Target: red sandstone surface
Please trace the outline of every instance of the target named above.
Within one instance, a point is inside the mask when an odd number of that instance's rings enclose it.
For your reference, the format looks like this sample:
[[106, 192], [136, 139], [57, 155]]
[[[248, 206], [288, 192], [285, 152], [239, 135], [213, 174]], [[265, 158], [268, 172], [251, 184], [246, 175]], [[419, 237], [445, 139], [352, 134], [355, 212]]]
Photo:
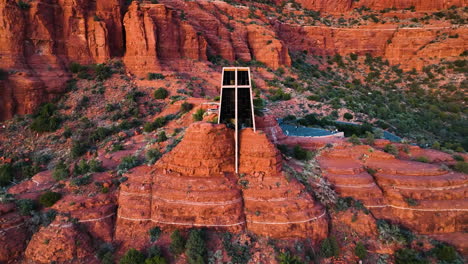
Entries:
[[[466, 26], [457, 27], [447, 23], [437, 21], [414, 28], [392, 23], [342, 27], [320, 25], [312, 26], [280, 21], [265, 16], [258, 10], [253, 18], [246, 8], [219, 1], [163, 1], [159, 4], [133, 2], [128, 8], [120, 1], [85, 1], [79, 5], [71, 1], [31, 1], [30, 9], [22, 9], [12, 0], [1, 0], [0, 5], [0, 68], [9, 72], [7, 80], [0, 80], [0, 95], [3, 99], [0, 103], [0, 119], [9, 119], [15, 114], [32, 113], [38, 106], [65, 91], [65, 81], [69, 79], [68, 65], [72, 62], [85, 64], [105, 62], [112, 58], [123, 58], [128, 71], [141, 77], [150, 72], [165, 70], [188, 70], [196, 68], [196, 61], [206, 61], [209, 56], [219, 56], [229, 61], [240, 60], [249, 61], [254, 59], [273, 69], [292, 64], [288, 52], [306, 50], [318, 55], [339, 53], [345, 55], [352, 53], [363, 55], [367, 53], [387, 59], [393, 65], [400, 65], [404, 69], [420, 69], [428, 63], [459, 56], [468, 46]], [[349, 1], [316, 0], [310, 1], [299, 1], [306, 8], [329, 12], [351, 12], [355, 7], [366, 6], [376, 10], [394, 7], [398, 9], [414, 6], [419, 11], [433, 11], [446, 9], [452, 6], [466, 6], [463, 0], [451, 1]], [[458, 34], [459, 38], [438, 38], [445, 34], [453, 35]]]

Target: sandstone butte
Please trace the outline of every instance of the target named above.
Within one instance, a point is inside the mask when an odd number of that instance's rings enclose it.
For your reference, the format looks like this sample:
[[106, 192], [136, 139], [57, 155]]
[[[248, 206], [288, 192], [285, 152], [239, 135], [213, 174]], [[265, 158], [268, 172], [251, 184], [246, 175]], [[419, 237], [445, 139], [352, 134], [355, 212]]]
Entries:
[[[239, 6], [234, 6], [224, 2], [203, 0], [186, 2], [181, 0], [161, 0], [159, 4], [151, 4], [147, 1], [140, 4], [135, 0], [128, 8], [119, 0], [101, 1], [82, 1], [78, 3], [70, 0], [56, 1], [35, 0], [30, 2], [30, 9], [21, 9], [14, 0], [0, 0], [0, 69], [9, 72], [8, 77], [0, 82], [0, 120], [11, 118], [16, 114], [30, 114], [42, 103], [48, 101], [65, 91], [66, 81], [70, 79], [69, 66], [72, 61], [83, 64], [103, 63], [113, 58], [122, 58], [128, 71], [141, 77], [152, 71], [167, 70], [189, 70], [194, 68], [194, 61], [206, 61], [209, 56], [219, 56], [229, 61], [240, 60], [249, 61], [254, 59], [273, 69], [291, 65], [290, 51], [307, 51], [319, 55], [339, 53], [345, 55], [351, 53], [364, 54], [368, 53], [388, 59], [391, 64], [400, 64], [404, 70], [420, 69], [427, 63], [457, 56], [467, 49], [467, 27], [453, 27], [445, 22], [414, 28], [407, 28], [391, 23], [338, 28], [325, 26], [305, 26], [298, 24], [283, 23], [274, 18], [265, 17], [261, 12], [256, 12], [257, 18], [249, 18], [249, 9]], [[329, 12], [346, 12], [360, 6], [367, 6], [376, 10], [393, 7], [404, 8], [415, 6], [417, 11], [436, 11], [453, 6], [466, 6], [465, 0], [393, 1], [309, 0], [300, 2], [307, 8]], [[458, 34], [460, 38], [447, 38], [434, 42], [437, 36], [443, 33]], [[256, 23], [239, 23], [239, 19], [251, 20]]]
[[[466, 229], [468, 204], [466, 198], [468, 180], [467, 175], [445, 171], [436, 165], [411, 161], [405, 158], [399, 159], [380, 150], [388, 141], [380, 140], [373, 146], [362, 145], [354, 146], [339, 138], [298, 138], [285, 136], [272, 116], [256, 117], [259, 130], [245, 129], [240, 132], [240, 174], [234, 175], [234, 148], [233, 131], [222, 125], [200, 122], [189, 125], [182, 141], [154, 165], [141, 165], [122, 175], [129, 179], [120, 185], [119, 191], [91, 196], [73, 193], [73, 187], [67, 181], [63, 182], [68, 190], [66, 195], [52, 207], [61, 214], [48, 227], [41, 227], [32, 235], [28, 222], [31, 216], [20, 216], [13, 203], [2, 203], [0, 209], [0, 242], [4, 245], [0, 250], [0, 262], [18, 258], [24, 253], [24, 259], [47, 264], [49, 260], [94, 263], [92, 248], [87, 247], [90, 240], [118, 243], [122, 251], [130, 247], [143, 248], [148, 244], [148, 230], [156, 226], [168, 230], [204, 227], [216, 230], [236, 232], [247, 230], [259, 235], [275, 238], [310, 238], [317, 243], [328, 236], [330, 222], [337, 228], [348, 228], [365, 237], [376, 237], [375, 218], [384, 218], [408, 227], [420, 234], [426, 234], [453, 244], [466, 255], [468, 247], [464, 233]], [[329, 215], [321, 204], [313, 199], [301, 184], [283, 170], [283, 159], [273, 143], [278, 144], [299, 145], [312, 150], [321, 150], [317, 159], [323, 177], [331, 182], [337, 192], [344, 197], [349, 196], [362, 201], [365, 207], [371, 211], [372, 215], [359, 214], [359, 221], [351, 221], [350, 211]], [[47, 170], [9, 189], [10, 193], [22, 199], [35, 199], [55, 183]], [[136, 151], [141, 144], [141, 134], [128, 139], [128, 149], [109, 156], [100, 154], [98, 158], [104, 161], [107, 169], [115, 168], [115, 161], [130, 151]], [[406, 155], [412, 156], [425, 155], [434, 163], [453, 163], [453, 158], [442, 152], [412, 146]], [[94, 179], [109, 185], [111, 176], [108, 172], [93, 174]], [[383, 249], [376, 247], [377, 252], [388, 252]], [[417, 203], [407, 203], [410, 198]], [[335, 146], [324, 148], [328, 144]], [[404, 145], [397, 145], [402, 150]]]
[[129, 173], [127, 182], [123, 184], [119, 193], [115, 239], [127, 245], [142, 246], [147, 239], [146, 234], [151, 227], [158, 226], [170, 228], [208, 227], [220, 230], [238, 231], [247, 229], [257, 234], [270, 236], [276, 238], [299, 237], [320, 240], [326, 237], [328, 232], [327, 217], [324, 208], [313, 200], [301, 184], [294, 180], [288, 181], [281, 170], [282, 162], [280, 154], [263, 132], [255, 133], [251, 130], [242, 130], [240, 138], [240, 177], [234, 176], [234, 132], [223, 125], [215, 125], [208, 123], [195, 123], [188, 128], [182, 142], [169, 153], [162, 158], [152, 167], [143, 166], [136, 168]]

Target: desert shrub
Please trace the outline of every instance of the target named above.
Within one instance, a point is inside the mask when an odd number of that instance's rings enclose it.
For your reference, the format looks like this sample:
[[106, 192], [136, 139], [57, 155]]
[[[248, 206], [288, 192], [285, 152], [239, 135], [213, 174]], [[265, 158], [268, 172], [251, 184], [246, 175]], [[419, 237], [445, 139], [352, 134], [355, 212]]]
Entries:
[[409, 206], [415, 206], [419, 205], [419, 203], [416, 199], [409, 197], [405, 197], [404, 200]]
[[56, 130], [60, 125], [61, 121], [57, 113], [57, 108], [53, 103], [48, 103], [41, 106], [38, 111], [33, 117], [32, 124], [31, 122], [30, 128], [35, 131], [40, 133], [45, 132], [51, 132]]
[[113, 254], [115, 250], [113, 245], [109, 243], [105, 243], [101, 244], [96, 252], [96, 256], [101, 262], [101, 264], [114, 264], [114, 258]]
[[153, 95], [155, 99], [164, 99], [168, 97], [169, 93], [165, 88], [160, 87], [160, 89], [159, 87], [156, 91], [155, 90]]
[[460, 154], [456, 154], [452, 156], [454, 160], [459, 161], [465, 161], [463, 156], [459, 155]]
[[278, 255], [278, 259], [280, 264], [303, 264], [299, 257], [293, 255], [288, 251], [286, 252], [282, 252]]
[[413, 240], [414, 236], [409, 230], [402, 228], [397, 225], [392, 224], [387, 222], [387, 221], [380, 219], [377, 222], [377, 227], [379, 236], [379, 240], [380, 240], [388, 244], [389, 243], [394, 243], [405, 244], [409, 243]]
[[202, 121], [203, 119], [203, 115], [204, 115], [206, 111], [204, 109], [200, 108], [193, 114], [193, 120], [196, 121]]
[[148, 73], [147, 78], [149, 80], [165, 79], [165, 76], [163, 74], [157, 73]]
[[374, 134], [368, 131], [366, 131], [366, 135], [365, 142], [367, 145], [372, 145], [370, 146], [374, 145], [375, 141], [375, 138]]
[[97, 142], [102, 140], [116, 132], [116, 131], [115, 127], [108, 128], [106, 127], [99, 127], [91, 133], [89, 139], [93, 142]]
[[244, 244], [239, 242], [240, 241], [234, 241], [233, 243], [232, 239], [233, 235], [227, 232], [223, 234], [223, 245], [226, 250], [228, 255], [231, 259], [232, 264], [233, 263], [244, 264], [248, 263], [251, 257], [250, 248], [248, 244]]
[[368, 253], [366, 248], [362, 242], [358, 242], [354, 250], [355, 255], [360, 259], [362, 260], [366, 258]]
[[145, 260], [145, 257], [143, 253], [133, 248], [132, 248], [128, 250], [121, 259], [120, 258], [119, 264], [144, 264]]
[[272, 95], [268, 98], [273, 101], [278, 101], [282, 100], [286, 101], [291, 99], [291, 94], [287, 93], [285, 93], [282, 89], [279, 89], [272, 91]]
[[349, 121], [350, 120], [351, 120], [355, 117], [353, 115], [349, 113], [345, 113], [343, 116], [343, 118], [344, 118]]
[[45, 207], [49, 207], [53, 205], [59, 200], [60, 200], [62, 196], [61, 193], [49, 191], [45, 192], [47, 193], [42, 194], [39, 198], [39, 203]]
[[102, 161], [96, 160], [95, 159], [87, 161], [83, 159], [75, 166], [74, 170], [74, 174], [77, 175], [82, 175], [91, 172], [101, 172], [105, 169], [102, 166]]
[[175, 255], [179, 255], [184, 252], [185, 248], [185, 240], [182, 235], [181, 235], [179, 230], [176, 229], [171, 235], [171, 243], [169, 249], [171, 253]]
[[150, 241], [153, 242], [155, 242], [160, 236], [162, 232], [160, 228], [158, 227], [154, 227], [149, 230], [150, 237]]
[[129, 156], [123, 157], [120, 164], [119, 164], [117, 168], [118, 172], [120, 175], [132, 168], [133, 168], [139, 165], [140, 163], [138, 157], [129, 155], [131, 156]]
[[429, 263], [425, 257], [423, 256], [418, 252], [412, 249], [407, 248], [403, 248], [396, 251], [395, 256], [395, 263], [398, 264], [427, 264]]
[[119, 143], [114, 143], [116, 144], [113, 144], [111, 149], [109, 150], [112, 152], [120, 151], [125, 149], [123, 145]]
[[444, 261], [444, 263], [455, 263], [456, 260], [460, 258], [454, 247], [452, 246], [447, 245], [443, 244], [437, 244], [431, 251], [439, 261]]
[[158, 117], [152, 122], [145, 123], [143, 130], [146, 132], [150, 132], [162, 127], [167, 123], [168, 119], [165, 117]]
[[420, 156], [418, 157], [417, 157], [413, 160], [420, 162], [426, 163], [430, 163], [430, 161], [428, 157], [424, 156]]
[[74, 186], [81, 186], [90, 184], [92, 181], [92, 176], [88, 174], [88, 175], [83, 176], [75, 178], [73, 178], [70, 182], [71, 185]]
[[95, 64], [93, 67], [93, 68], [95, 72], [95, 79], [99, 81], [102, 81], [107, 79], [111, 77], [113, 73], [112, 68], [109, 66], [105, 64]]
[[358, 58], [358, 54], [354, 53], [351, 53], [350, 56], [351, 60], [356, 61]]
[[454, 170], [458, 172], [462, 172], [463, 173], [468, 174], [468, 163], [464, 161], [458, 161], [453, 167]]
[[61, 161], [55, 166], [52, 176], [56, 181], [64, 180], [69, 176], [69, 172], [68, 167], [63, 161]]
[[352, 143], [354, 145], [360, 145], [362, 144], [359, 138], [354, 134], [348, 139], [348, 142]]
[[31, 6], [30, 4], [21, 0], [19, 2], [18, 0], [18, 5], [20, 9], [25, 10], [29, 9]]
[[144, 263], [145, 264], [167, 264], [167, 263], [166, 259], [162, 256], [153, 256], [155, 257], [147, 258]]
[[399, 153], [397, 147], [395, 145], [391, 144], [387, 144], [386, 146], [385, 144], [384, 151], [388, 153], [396, 156]]
[[307, 150], [303, 148], [299, 145], [296, 145], [293, 149], [293, 154], [294, 158], [295, 158], [299, 160], [309, 160], [313, 157], [313, 153], [312, 152]]
[[339, 254], [339, 246], [335, 238], [333, 237], [329, 237], [325, 239], [324, 239], [321, 244], [321, 255], [327, 258], [333, 257], [337, 257]]
[[74, 141], [72, 144], [71, 153], [71, 157], [73, 158], [77, 158], [81, 156], [87, 152], [88, 148], [88, 144], [84, 142], [80, 141]]
[[16, 205], [20, 214], [23, 215], [31, 215], [31, 213], [35, 210], [36, 206], [35, 202], [33, 200], [29, 199], [21, 199], [16, 201]]
[[0, 165], [0, 186], [3, 187], [7, 186], [8, 185], [12, 182], [14, 176], [13, 174], [13, 170], [12, 165], [8, 163], [9, 164], [6, 164]]
[[149, 163], [149, 165], [153, 164], [162, 156], [159, 150], [157, 149], [150, 149], [146, 152], [145, 157], [148, 165]]
[[76, 62], [71, 62], [69, 66], [69, 68], [71, 72], [76, 74], [87, 69], [87, 67], [86, 66], [82, 66], [82, 65]]
[[186, 251], [185, 251], [188, 258], [188, 262], [191, 264], [205, 263], [205, 260], [207, 252], [206, 244], [205, 243], [203, 230], [199, 229], [192, 229], [189, 233], [188, 239], [186, 245]]
[[162, 131], [158, 133], [157, 142], [163, 142], [167, 140], [168, 139], [166, 135], [165, 131]]
[[183, 102], [181, 105], [180, 110], [181, 113], [186, 113], [190, 111], [191, 109], [192, 111], [193, 105], [193, 104], [187, 102]]

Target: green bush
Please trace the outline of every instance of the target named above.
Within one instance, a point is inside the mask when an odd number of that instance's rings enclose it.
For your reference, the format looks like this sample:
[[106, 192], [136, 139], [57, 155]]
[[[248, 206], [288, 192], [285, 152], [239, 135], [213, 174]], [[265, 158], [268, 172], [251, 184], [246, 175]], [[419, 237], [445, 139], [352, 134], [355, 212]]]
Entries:
[[51, 132], [56, 130], [60, 125], [61, 121], [57, 113], [57, 108], [53, 103], [48, 103], [41, 106], [36, 114], [34, 116], [30, 128], [35, 131], [40, 133], [45, 132]]
[[187, 102], [183, 102], [181, 105], [180, 109], [181, 113], [186, 113], [190, 111], [191, 109], [192, 111], [193, 105], [193, 104]]
[[118, 165], [117, 169], [119, 172], [119, 174], [121, 174], [129, 170], [130, 169], [135, 167], [139, 165], [140, 163], [138, 157], [129, 155], [131, 156], [129, 156], [123, 157], [120, 164]]
[[399, 152], [396, 146], [392, 144], [388, 144], [384, 147], [384, 151], [388, 153], [397, 156]]
[[353, 115], [349, 113], [345, 113], [343, 116], [344, 119], [348, 120], [348, 121], [353, 119], [355, 117]]
[[87, 67], [75, 62], [71, 62], [69, 66], [70, 71], [75, 74], [76, 74], [83, 71], [87, 70]]
[[87, 143], [79, 141], [74, 141], [72, 144], [71, 153], [71, 157], [73, 158], [77, 158], [81, 156], [87, 152], [88, 148], [89, 147]]
[[389, 243], [395, 243], [404, 244], [411, 243], [411, 242], [414, 238], [414, 236], [410, 231], [400, 227], [397, 225], [389, 223], [384, 220], [380, 219], [378, 220], [377, 221], [377, 227], [379, 236], [379, 240], [380, 240], [388, 244]]
[[160, 236], [162, 232], [160, 228], [158, 227], [154, 227], [149, 230], [150, 237], [150, 241], [153, 242], [155, 242]]
[[152, 165], [153, 164], [162, 156], [159, 150], [157, 149], [150, 149], [146, 152], [145, 156], [147, 163], [148, 164]]
[[74, 170], [74, 174], [77, 175], [82, 175], [91, 172], [101, 172], [105, 169], [102, 166], [102, 162], [94, 159], [92, 160], [87, 161], [83, 159], [75, 166]]
[[39, 198], [39, 203], [45, 207], [49, 207], [53, 205], [59, 200], [60, 200], [62, 196], [61, 193], [49, 191], [45, 192], [47, 193], [42, 194]]
[[163, 142], [167, 140], [168, 139], [166, 135], [165, 131], [161, 131], [158, 135], [157, 140], [157, 142]]
[[154, 256], [156, 257], [152, 257], [145, 260], [144, 264], [167, 264], [167, 263], [166, 259], [162, 256]]
[[149, 80], [164, 79], [165, 79], [165, 76], [163, 74], [157, 73], [148, 73], [147, 78]]
[[354, 134], [348, 139], [348, 142], [352, 143], [354, 145], [360, 145], [362, 144], [359, 138]]
[[70, 184], [73, 186], [81, 186], [90, 184], [92, 181], [92, 176], [90, 175], [80, 176], [82, 177], [73, 178], [70, 182]]
[[107, 64], [96, 64], [93, 66], [95, 73], [95, 79], [98, 81], [102, 81], [107, 79], [111, 77], [113, 73], [112, 69], [111, 67], [106, 65]]
[[430, 161], [428, 157], [424, 156], [420, 156], [418, 157], [417, 157], [413, 160], [420, 162], [426, 163], [430, 163]]
[[321, 255], [327, 258], [333, 257], [337, 257], [340, 253], [339, 250], [339, 246], [335, 238], [333, 237], [329, 237], [322, 241], [321, 246]]
[[429, 263], [426, 258], [425, 258], [418, 252], [412, 249], [407, 248], [403, 248], [396, 251], [395, 256], [395, 263], [398, 264], [427, 264]]
[[458, 161], [453, 167], [454, 170], [458, 172], [462, 172], [463, 173], [468, 174], [468, 163], [464, 161]]
[[452, 263], [458, 259], [459, 257], [454, 247], [448, 245], [440, 244], [439, 243], [432, 251], [432, 253], [436, 256], [438, 260], [447, 262], [448, 263]]
[[145, 124], [143, 128], [144, 132], [151, 132], [157, 129], [162, 127], [167, 123], [168, 119], [165, 117], [159, 117], [154, 120], [156, 121], [145, 123]]
[[30, 4], [21, 0], [19, 2], [18, 0], [18, 5], [20, 9], [24, 10], [28, 10], [31, 6]]
[[196, 264], [205, 263], [206, 256], [207, 252], [207, 250], [204, 238], [204, 234], [202, 230], [198, 229], [192, 229], [189, 233], [188, 239], [186, 245], [186, 251], [185, 251], [188, 258], [188, 262], [191, 264]]
[[124, 256], [120, 259], [119, 264], [144, 264], [145, 262], [145, 257], [143, 253], [133, 248], [131, 248], [126, 252]]
[[303, 264], [299, 257], [293, 255], [289, 252], [281, 252], [278, 256], [279, 263], [282, 264]]
[[63, 180], [69, 177], [69, 173], [68, 166], [62, 161], [60, 161], [55, 167], [53, 172], [52, 177], [57, 181]]
[[366, 144], [371, 146], [374, 145], [375, 141], [375, 137], [374, 134], [368, 131], [366, 131], [366, 135], [365, 142]]
[[153, 95], [155, 99], [164, 99], [168, 97], [169, 93], [166, 89], [161, 87], [160, 89], [159, 87], [156, 91], [155, 90]]
[[171, 235], [171, 243], [169, 249], [171, 253], [175, 255], [179, 255], [184, 252], [185, 248], [185, 240], [180, 233], [180, 231], [179, 230], [175, 230]]
[[6, 164], [0, 165], [0, 186], [3, 187], [8, 186], [12, 181], [14, 176], [13, 171], [12, 165], [8, 163], [9, 164]]
[[313, 153], [312, 152], [307, 150], [303, 148], [299, 145], [296, 145], [293, 149], [293, 154], [294, 158], [298, 159], [299, 160], [308, 160], [312, 159], [313, 155]]
[[194, 121], [202, 121], [203, 119], [203, 117], [206, 111], [204, 109], [200, 108], [196, 111], [197, 112], [193, 114], [193, 117]]
[[36, 206], [35, 202], [33, 200], [29, 199], [21, 199], [16, 201], [16, 205], [20, 214], [23, 215], [31, 215], [31, 213], [35, 210]]
[[355, 255], [360, 259], [362, 260], [366, 258], [368, 253], [366, 248], [362, 242], [358, 242], [354, 250]]

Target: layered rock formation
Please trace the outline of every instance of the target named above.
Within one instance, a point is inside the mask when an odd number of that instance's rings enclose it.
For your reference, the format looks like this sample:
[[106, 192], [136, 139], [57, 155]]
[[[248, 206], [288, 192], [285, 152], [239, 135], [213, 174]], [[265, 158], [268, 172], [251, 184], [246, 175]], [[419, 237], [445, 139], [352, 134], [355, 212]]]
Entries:
[[315, 202], [310, 195], [299, 182], [282, 172], [282, 159], [280, 153], [262, 132], [255, 133], [252, 129], [245, 129], [240, 132], [240, 161], [239, 169], [240, 177], [239, 181], [243, 187], [243, 195], [247, 224], [247, 228], [257, 234], [280, 238], [300, 237], [305, 238], [311, 238], [316, 241], [326, 238], [328, 233], [326, 210], [321, 204]]
[[138, 2], [133, 2], [124, 18], [124, 24], [126, 32], [126, 38], [127, 48], [124, 60], [126, 65], [132, 72], [143, 75], [152, 71], [156, 71], [161, 69], [160, 61], [165, 59], [174, 60], [184, 58], [198, 60], [206, 60], [206, 41], [185, 21], [181, 20], [176, 12], [161, 4], [138, 4]]
[[93, 251], [92, 242], [89, 236], [81, 231], [77, 226], [68, 219], [59, 217], [55, 221], [47, 227], [43, 227], [36, 233], [32, 237], [25, 252], [25, 258], [36, 263], [48, 263], [52, 262], [69, 263], [96, 263], [97, 261], [94, 256]]
[[[381, 24], [349, 28], [318, 26], [306, 26], [278, 23], [275, 26], [281, 39], [284, 39], [288, 47], [292, 50], [301, 51], [305, 50], [314, 54], [329, 55], [337, 53], [344, 55], [355, 53], [361, 55], [370, 54], [374, 56], [380, 56], [387, 60], [393, 65], [401, 65], [401, 69], [408, 70], [414, 69], [421, 70], [423, 66], [437, 61], [442, 58], [456, 57], [468, 49], [467, 38], [468, 29], [464, 27], [454, 28], [447, 24], [430, 25], [418, 28], [402, 28], [397, 25]], [[458, 38], [438, 38], [439, 35], [458, 35]]]
[[237, 231], [247, 228], [255, 233], [275, 237], [311, 237], [318, 240], [326, 237], [328, 228], [326, 223], [327, 219], [324, 208], [313, 199], [296, 180], [289, 180], [281, 171], [281, 158], [278, 152], [263, 133], [256, 133], [248, 129], [241, 131], [240, 175], [238, 179], [234, 174], [234, 144], [233, 131], [222, 125], [215, 125], [207, 123], [195, 123], [187, 129], [185, 137], [177, 147], [158, 161], [154, 167], [141, 166], [133, 170], [126, 176], [130, 179], [121, 187], [119, 195], [119, 205], [115, 239], [126, 243], [131, 241], [133, 245], [141, 246], [145, 243], [148, 230], [155, 225], [171, 229], [176, 228], [205, 227], [224, 230]]
[[0, 33], [2, 37], [0, 41], [0, 68], [9, 72], [7, 79], [1, 85], [0, 96], [2, 100], [0, 104], [0, 120], [10, 118], [15, 114], [25, 114], [33, 112], [38, 105], [49, 100], [57, 94], [65, 90], [65, 82], [69, 77], [66, 69], [69, 62], [74, 61], [85, 64], [95, 62], [101, 63], [109, 59], [113, 55], [117, 56], [122, 54], [123, 48], [122, 32], [121, 27], [120, 2], [117, 0], [101, 2], [84, 1], [78, 4], [71, 0], [57, 1], [36, 1], [30, 2], [30, 8], [21, 9], [14, 0], [1, 0], [0, 5]]
[[323, 153], [319, 158], [319, 163], [325, 177], [335, 184], [337, 191], [343, 196], [350, 196], [363, 201], [366, 207], [370, 209], [377, 217], [394, 220], [422, 234], [453, 233], [462, 232], [466, 230], [468, 203], [466, 196], [468, 185], [468, 178], [463, 174], [447, 171], [435, 165], [419, 162], [398, 160], [392, 155], [376, 150], [369, 146], [345, 146]]
[[138, 167], [127, 175], [129, 179], [121, 188], [119, 195], [119, 205], [116, 229], [116, 240], [128, 242], [141, 246], [146, 240], [148, 230], [155, 225], [172, 228], [207, 227], [234, 231], [242, 229], [245, 225], [240, 189], [237, 187], [234, 173], [234, 154], [233, 133], [223, 125], [214, 125], [207, 123], [195, 123], [188, 128], [183, 141], [168, 154], [159, 160], [154, 167]]
[[462, 6], [466, 5], [466, 2], [462, 0], [428, 0], [424, 1], [416, 0], [362, 0], [358, 1], [348, 0], [298, 0], [297, 2], [306, 8], [326, 12], [335, 13], [348, 12], [355, 8], [365, 6], [377, 10], [381, 10], [387, 8], [392, 8], [403, 9], [413, 7], [419, 11], [431, 11], [443, 9], [446, 9], [452, 6]]

